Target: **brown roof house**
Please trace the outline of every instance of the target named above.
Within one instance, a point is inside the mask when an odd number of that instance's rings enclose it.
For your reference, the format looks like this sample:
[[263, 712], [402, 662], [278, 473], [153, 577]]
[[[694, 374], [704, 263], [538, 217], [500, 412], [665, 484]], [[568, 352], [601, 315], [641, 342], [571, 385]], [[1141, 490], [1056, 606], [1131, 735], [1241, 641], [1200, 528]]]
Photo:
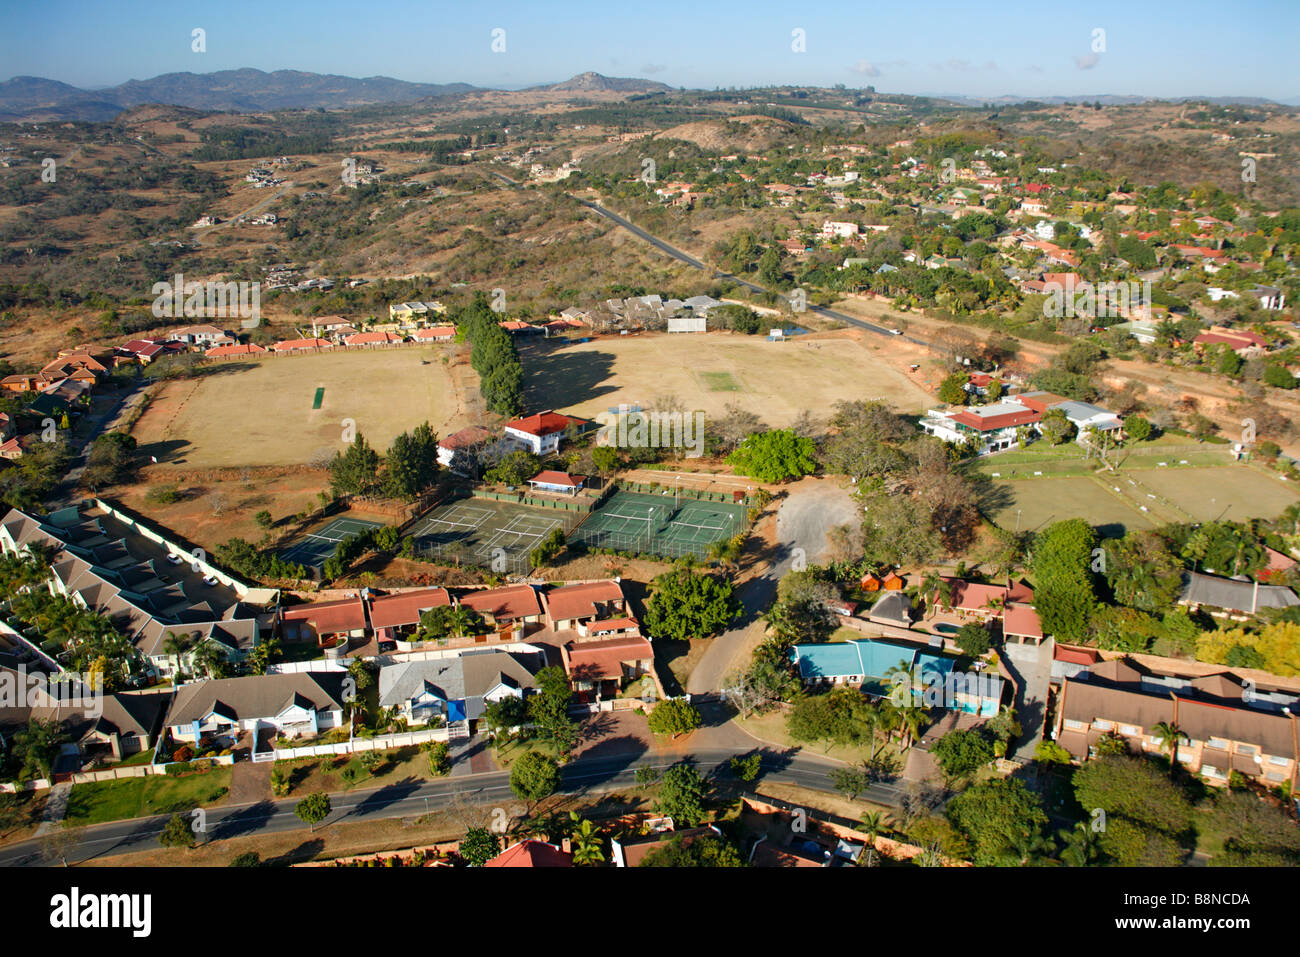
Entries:
[[191, 742], [206, 738], [232, 743], [243, 732], [255, 733], [268, 728], [285, 737], [311, 736], [344, 724], [344, 672], [308, 672], [296, 674], [280, 674], [211, 680], [182, 685], [177, 690], [164, 723], [174, 739]]

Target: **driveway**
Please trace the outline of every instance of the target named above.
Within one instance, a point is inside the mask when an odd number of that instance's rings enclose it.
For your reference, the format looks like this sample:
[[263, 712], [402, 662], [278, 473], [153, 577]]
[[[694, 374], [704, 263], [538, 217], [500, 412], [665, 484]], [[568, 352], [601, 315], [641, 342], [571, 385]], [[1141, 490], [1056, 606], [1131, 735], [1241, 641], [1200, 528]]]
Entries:
[[776, 520], [776, 541], [767, 567], [740, 585], [737, 592], [742, 608], [741, 614], [732, 628], [711, 640], [707, 650], [688, 678], [687, 691], [693, 695], [721, 691], [727, 675], [737, 663], [735, 659], [744, 647], [752, 628], [762, 628], [758, 618], [774, 600], [778, 582], [792, 567], [796, 559], [808, 564], [816, 564], [828, 555], [827, 533], [833, 528], [856, 520], [856, 507], [851, 495], [838, 480], [807, 478], [790, 486], [778, 509]]

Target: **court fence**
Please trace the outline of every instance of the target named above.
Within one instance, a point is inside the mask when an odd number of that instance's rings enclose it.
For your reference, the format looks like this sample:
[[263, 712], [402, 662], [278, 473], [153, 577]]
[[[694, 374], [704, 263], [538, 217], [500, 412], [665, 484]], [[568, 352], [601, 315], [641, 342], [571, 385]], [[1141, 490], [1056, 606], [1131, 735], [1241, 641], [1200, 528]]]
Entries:
[[726, 514], [724, 525], [718, 528], [716, 536], [707, 541], [685, 540], [669, 537], [674, 524], [681, 528], [685, 523], [673, 523], [673, 512], [664, 519], [653, 523], [647, 519], [643, 528], [629, 529], [609, 529], [583, 524], [568, 538], [572, 543], [583, 546], [590, 550], [610, 550], [638, 555], [649, 555], [672, 559], [677, 559], [690, 555], [701, 560], [707, 559], [711, 550], [720, 542], [728, 541], [744, 531], [747, 524], [746, 516], [738, 514]]
[[742, 505], [747, 507], [758, 503], [749, 494], [742, 494], [738, 497], [735, 491], [712, 491], [665, 484], [651, 484], [622, 479], [616, 483], [618, 488], [628, 492], [650, 495], [673, 495], [676, 499]]

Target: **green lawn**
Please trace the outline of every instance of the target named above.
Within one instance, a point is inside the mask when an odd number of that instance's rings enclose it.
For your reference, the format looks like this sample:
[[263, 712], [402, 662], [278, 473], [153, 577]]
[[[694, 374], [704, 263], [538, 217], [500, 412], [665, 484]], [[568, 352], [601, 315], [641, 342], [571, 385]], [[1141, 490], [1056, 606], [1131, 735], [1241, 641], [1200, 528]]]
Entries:
[[159, 774], [136, 778], [74, 785], [69, 795], [66, 818], [67, 825], [78, 826], [181, 811], [218, 802], [228, 794], [231, 780], [231, 767], [220, 767], [209, 771], [173, 777]]
[[730, 372], [698, 372], [700, 377], [709, 391], [727, 391], [731, 392], [740, 391], [740, 386]]

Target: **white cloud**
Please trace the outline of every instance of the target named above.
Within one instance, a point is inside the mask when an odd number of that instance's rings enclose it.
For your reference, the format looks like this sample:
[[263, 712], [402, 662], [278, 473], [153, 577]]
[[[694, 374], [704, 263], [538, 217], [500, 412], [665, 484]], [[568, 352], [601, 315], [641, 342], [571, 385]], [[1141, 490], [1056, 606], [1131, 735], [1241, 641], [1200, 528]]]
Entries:
[[879, 77], [881, 73], [880, 69], [875, 65], [864, 59], [862, 59], [849, 68], [854, 72], [867, 77]]
[[1076, 56], [1073, 58], [1077, 68], [1081, 70], [1089, 70], [1096, 66], [1100, 58], [1098, 53], [1090, 53], [1084, 56]]

